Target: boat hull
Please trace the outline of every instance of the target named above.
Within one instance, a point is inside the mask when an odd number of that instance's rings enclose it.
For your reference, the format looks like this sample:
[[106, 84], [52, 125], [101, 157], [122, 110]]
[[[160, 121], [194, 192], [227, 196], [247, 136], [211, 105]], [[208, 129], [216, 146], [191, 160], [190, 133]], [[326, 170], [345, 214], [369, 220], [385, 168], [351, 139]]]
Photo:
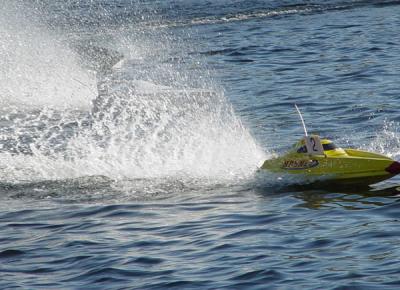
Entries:
[[[348, 149], [345, 156], [340, 156], [316, 155], [298, 154], [294, 153], [265, 161], [261, 167], [263, 169], [278, 173], [299, 174], [315, 177], [322, 176], [328, 179], [340, 180], [361, 179], [369, 179], [378, 182], [389, 178], [399, 173], [397, 169], [400, 165], [399, 163], [383, 155], [373, 153], [359, 150]], [[396, 168], [391, 173], [389, 168]]]

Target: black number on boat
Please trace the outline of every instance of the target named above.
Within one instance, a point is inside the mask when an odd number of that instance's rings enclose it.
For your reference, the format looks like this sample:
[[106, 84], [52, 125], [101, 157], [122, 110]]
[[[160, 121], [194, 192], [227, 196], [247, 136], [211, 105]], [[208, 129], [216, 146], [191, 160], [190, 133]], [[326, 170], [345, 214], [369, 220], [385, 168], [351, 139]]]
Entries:
[[312, 143], [312, 147], [313, 151], [318, 151], [316, 147], [316, 143], [314, 138], [310, 138], [310, 139]]

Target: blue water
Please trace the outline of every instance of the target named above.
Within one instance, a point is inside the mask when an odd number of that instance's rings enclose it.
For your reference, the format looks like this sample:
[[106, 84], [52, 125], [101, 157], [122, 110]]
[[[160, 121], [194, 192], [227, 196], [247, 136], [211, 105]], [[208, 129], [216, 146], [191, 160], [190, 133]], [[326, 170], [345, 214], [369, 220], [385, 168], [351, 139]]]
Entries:
[[[8, 1], [0, 10], [2, 39], [0, 43], [1, 68], [0, 169], [0, 289], [398, 289], [400, 282], [399, 258], [400, 178], [395, 177], [373, 187], [309, 184], [303, 180], [256, 171], [263, 160], [283, 151], [302, 136], [302, 127], [292, 105], [296, 103], [302, 109], [309, 131], [334, 139], [336, 144], [378, 151], [400, 161], [400, 110], [398, 76], [400, 64], [400, 1], [394, 1], [213, 1], [39, 1]], [[120, 55], [123, 60], [116, 69], [100, 71], [110, 54]], [[104, 48], [93, 53], [80, 51], [87, 45]]]

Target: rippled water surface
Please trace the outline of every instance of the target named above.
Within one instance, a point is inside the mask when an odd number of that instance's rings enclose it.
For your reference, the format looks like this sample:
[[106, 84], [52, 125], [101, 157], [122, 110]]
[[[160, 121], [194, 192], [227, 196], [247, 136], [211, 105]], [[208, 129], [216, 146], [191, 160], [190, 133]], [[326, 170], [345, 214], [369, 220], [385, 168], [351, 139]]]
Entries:
[[0, 289], [297, 289], [398, 289], [400, 282], [399, 258], [400, 178], [395, 177], [372, 187], [320, 182], [311, 184], [300, 178], [278, 176], [256, 170], [262, 161], [282, 152], [302, 136], [302, 129], [293, 107], [294, 102], [302, 109], [309, 131], [334, 139], [336, 144], [376, 151], [400, 161], [400, 103], [398, 78], [400, 63], [400, 1], [224, 1], [71, 1], [6, 1], [0, 12]]

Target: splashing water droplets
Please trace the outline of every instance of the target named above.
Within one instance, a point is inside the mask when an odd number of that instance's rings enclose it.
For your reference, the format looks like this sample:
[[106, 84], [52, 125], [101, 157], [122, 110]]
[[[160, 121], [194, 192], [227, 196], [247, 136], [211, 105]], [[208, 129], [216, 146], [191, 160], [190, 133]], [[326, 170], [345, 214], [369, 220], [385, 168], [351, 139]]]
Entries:
[[379, 152], [388, 156], [396, 160], [400, 160], [400, 127], [398, 123], [393, 121], [385, 121], [382, 130], [380, 130], [373, 141], [368, 147], [369, 150]]
[[[146, 31], [136, 28], [132, 30], [125, 28], [109, 33], [114, 45], [111, 49], [86, 47], [82, 45], [72, 45], [68, 37], [62, 39], [31, 15], [21, 18], [21, 4], [13, 5], [8, 2], [1, 10], [0, 15], [15, 15], [0, 20], [2, 33], [6, 35], [6, 40], [1, 40], [1, 54], [6, 56], [7, 62], [0, 71], [1, 79], [0, 99], [4, 111], [0, 120], [0, 170], [3, 182], [19, 182], [74, 178], [93, 175], [102, 175], [113, 179], [162, 178], [216, 179], [234, 180], [250, 176], [264, 156], [225, 98], [223, 90], [217, 87], [206, 69], [202, 67], [198, 59], [190, 59], [181, 40], [172, 44], [176, 37], [152, 30]], [[95, 42], [110, 48], [110, 42], [98, 38]], [[97, 65], [90, 67], [88, 58], [93, 58]], [[21, 27], [21, 21], [33, 28], [28, 30]], [[117, 67], [110, 67], [122, 58]]]
[[88, 108], [91, 100], [96, 96], [96, 87], [94, 75], [90, 71], [82, 69], [78, 64], [77, 57], [66, 45], [56, 33], [49, 30], [37, 20], [33, 10], [22, 5], [20, 1], [6, 1], [0, 11], [0, 33], [2, 37], [0, 41], [0, 71], [1, 75], [0, 84], [0, 103], [4, 109], [10, 106], [29, 109], [50, 106], [60, 108], [72, 107], [81, 108]]

